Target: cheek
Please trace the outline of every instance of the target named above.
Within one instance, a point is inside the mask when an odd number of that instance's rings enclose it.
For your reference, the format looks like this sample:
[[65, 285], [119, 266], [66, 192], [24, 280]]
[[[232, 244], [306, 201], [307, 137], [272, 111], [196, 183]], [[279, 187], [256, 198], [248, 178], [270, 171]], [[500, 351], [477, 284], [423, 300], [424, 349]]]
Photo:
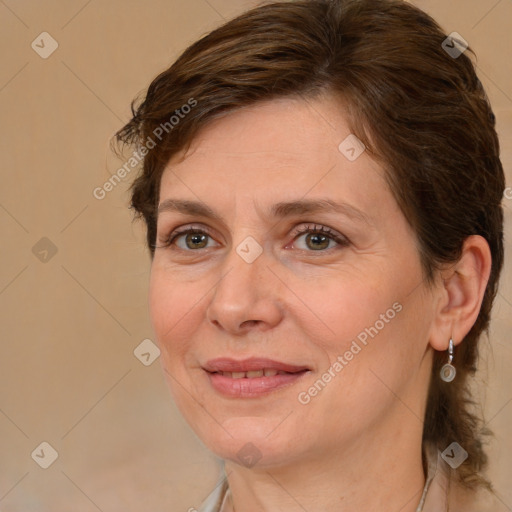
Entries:
[[196, 288], [185, 283], [180, 283], [169, 277], [169, 274], [157, 268], [152, 268], [151, 274], [148, 299], [151, 323], [159, 345], [163, 352], [173, 352], [182, 351], [186, 348], [187, 342], [191, 337], [194, 326], [199, 324], [196, 317], [200, 308], [198, 301], [202, 295], [195, 293]]
[[172, 317], [175, 310], [171, 306], [174, 301], [172, 290], [163, 281], [158, 270], [152, 268], [150, 282], [148, 298], [149, 302], [149, 310], [151, 322], [157, 339], [161, 343], [161, 338], [163, 334], [172, 324]]
[[200, 310], [198, 300], [204, 293], [199, 296], [194, 292], [195, 288], [170, 277], [168, 272], [157, 267], [152, 267], [148, 298], [151, 321], [157, 344], [161, 352], [160, 360], [166, 382], [172, 397], [179, 409], [186, 415], [191, 405], [188, 392], [183, 391], [184, 387], [190, 389], [191, 385], [187, 371], [187, 358], [191, 343], [194, 337], [194, 332], [199, 323], [197, 316]]
[[[415, 272], [403, 267], [401, 272], [392, 272], [392, 268], [384, 272], [369, 272], [364, 276], [328, 282], [317, 288], [304, 286], [302, 293], [308, 292], [308, 304], [321, 320], [321, 331], [313, 328], [320, 323], [311, 315], [307, 315], [314, 323], [303, 319], [302, 328], [325, 354], [319, 373], [330, 371], [337, 376], [331, 379], [329, 375], [324, 375], [334, 383], [327, 386], [332, 390], [343, 387], [343, 394], [336, 393], [336, 401], [367, 400], [371, 400], [389, 392], [379, 380], [379, 376], [393, 389], [411, 376], [404, 369], [408, 361], [412, 372], [423, 354], [428, 324], [428, 316], [417, 313], [426, 311], [421, 287], [411, 294], [416, 278]], [[335, 360], [340, 363], [333, 367]]]
[[[332, 379], [327, 373], [328, 368], [323, 369], [325, 378], [330, 381], [314, 400], [323, 413], [328, 409], [328, 414], [339, 421], [350, 411], [351, 421], [362, 424], [383, 413], [397, 401], [397, 397], [408, 393], [407, 389], [414, 386], [423, 359], [427, 341], [430, 315], [428, 297], [419, 289], [412, 294], [390, 284], [387, 293], [382, 292], [377, 294], [361, 289], [352, 297], [360, 301], [360, 305], [351, 305], [345, 296], [339, 295], [341, 307], [346, 304], [348, 311], [339, 310], [338, 318], [334, 317], [335, 307], [330, 315], [337, 324], [340, 337], [323, 348], [328, 352], [331, 372], [336, 375]], [[407, 407], [415, 410], [417, 406], [413, 400]], [[408, 403], [409, 399], [403, 396], [404, 401]]]
[[[379, 331], [384, 330], [397, 314], [393, 306], [399, 297], [391, 283], [383, 283], [377, 275], [374, 280], [370, 274], [363, 279], [358, 276], [344, 276], [341, 280], [339, 277], [323, 281], [321, 286], [303, 286], [302, 291], [302, 296], [307, 297], [307, 304], [312, 313], [303, 318], [311, 319], [308, 326], [302, 326], [313, 335], [313, 327], [320, 323], [322, 329], [318, 331], [318, 339], [324, 339], [324, 348], [331, 352], [342, 354], [358, 336], [364, 341], [364, 336], [368, 329], [374, 326], [376, 322]], [[384, 325], [381, 314], [387, 321]]]

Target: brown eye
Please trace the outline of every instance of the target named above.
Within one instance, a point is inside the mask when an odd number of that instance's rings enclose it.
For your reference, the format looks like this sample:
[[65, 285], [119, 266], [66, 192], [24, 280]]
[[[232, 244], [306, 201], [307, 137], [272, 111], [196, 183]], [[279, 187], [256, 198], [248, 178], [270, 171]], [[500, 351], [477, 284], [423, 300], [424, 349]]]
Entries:
[[195, 233], [185, 233], [184, 235], [185, 245], [190, 249], [201, 249], [207, 246], [207, 239], [209, 235], [205, 234]]
[[319, 250], [328, 248], [329, 244], [332, 240], [332, 239], [323, 234], [315, 233], [308, 233], [305, 238], [307, 246], [315, 250]]
[[[162, 246], [158, 248], [163, 248], [175, 246], [180, 250], [185, 251], [194, 251], [200, 249], [208, 248], [208, 240], [209, 238], [213, 240], [210, 234], [208, 234], [205, 230], [196, 228], [189, 228], [172, 232]], [[180, 244], [176, 242], [183, 240]]]
[[[305, 248], [298, 247], [300, 248], [298, 249], [321, 252], [336, 247], [336, 245], [341, 246], [347, 246], [349, 243], [346, 238], [332, 231], [328, 228], [323, 226], [318, 227], [316, 226], [306, 226], [306, 227], [296, 231], [295, 236], [296, 234], [295, 240], [305, 235], [304, 239], [305, 243]], [[329, 247], [330, 242], [335, 243]]]

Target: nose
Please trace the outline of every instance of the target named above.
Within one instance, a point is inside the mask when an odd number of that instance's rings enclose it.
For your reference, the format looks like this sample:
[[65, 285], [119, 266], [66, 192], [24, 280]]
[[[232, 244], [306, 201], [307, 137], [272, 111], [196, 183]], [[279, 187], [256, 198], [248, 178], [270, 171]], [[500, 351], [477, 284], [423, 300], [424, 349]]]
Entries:
[[234, 335], [240, 335], [255, 327], [263, 331], [273, 328], [281, 321], [283, 314], [282, 304], [280, 298], [281, 282], [269, 268], [269, 259], [264, 251], [252, 262], [245, 261], [236, 251], [236, 245], [224, 262], [222, 276], [219, 280], [207, 309], [206, 314], [207, 320], [216, 327]]

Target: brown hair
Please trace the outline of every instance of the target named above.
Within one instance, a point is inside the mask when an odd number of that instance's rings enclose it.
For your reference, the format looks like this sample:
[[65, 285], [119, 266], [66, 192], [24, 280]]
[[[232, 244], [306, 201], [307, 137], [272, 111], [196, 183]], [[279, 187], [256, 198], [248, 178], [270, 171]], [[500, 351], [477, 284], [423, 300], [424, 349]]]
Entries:
[[426, 283], [432, 283], [440, 264], [458, 261], [465, 238], [476, 233], [487, 239], [492, 255], [492, 269], [477, 322], [455, 350], [456, 379], [448, 384], [439, 378], [440, 367], [447, 361], [445, 353], [435, 352], [422, 438], [442, 451], [455, 440], [470, 454], [458, 470], [459, 480], [467, 486], [487, 483], [480, 473], [486, 464], [479, 419], [472, 411], [468, 377], [476, 372], [477, 340], [487, 328], [503, 261], [503, 215], [501, 203], [505, 185], [494, 115], [468, 54], [471, 48], [457, 56], [446, 51], [445, 35], [437, 23], [421, 10], [400, 0], [303, 0], [263, 5], [240, 15], [189, 46], [173, 65], [154, 79], [140, 105], [132, 104], [133, 119], [116, 134], [117, 141], [149, 148], [151, 140], [156, 147], [145, 152], [143, 170], [132, 185], [132, 207], [147, 225], [147, 241], [153, 258], [156, 239], [156, 215], [161, 175], [170, 158], [180, 150], [187, 150], [200, 129], [220, 116], [255, 103], [281, 97], [313, 98], [329, 92], [348, 105], [352, 132], [362, 140], [371, 156], [384, 164], [391, 191], [416, 234]]

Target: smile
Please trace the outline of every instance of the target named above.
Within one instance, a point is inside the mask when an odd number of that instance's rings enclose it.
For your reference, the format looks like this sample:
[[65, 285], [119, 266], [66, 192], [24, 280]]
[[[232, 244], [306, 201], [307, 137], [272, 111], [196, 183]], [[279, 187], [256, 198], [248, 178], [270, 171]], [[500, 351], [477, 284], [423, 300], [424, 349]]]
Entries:
[[245, 372], [230, 372], [226, 371], [222, 372], [214, 372], [217, 373], [221, 373], [223, 377], [228, 377], [233, 379], [250, 378], [248, 379], [263, 377], [273, 377], [278, 374], [280, 375], [289, 374], [292, 372], [279, 371], [274, 369], [270, 369], [256, 370]]

